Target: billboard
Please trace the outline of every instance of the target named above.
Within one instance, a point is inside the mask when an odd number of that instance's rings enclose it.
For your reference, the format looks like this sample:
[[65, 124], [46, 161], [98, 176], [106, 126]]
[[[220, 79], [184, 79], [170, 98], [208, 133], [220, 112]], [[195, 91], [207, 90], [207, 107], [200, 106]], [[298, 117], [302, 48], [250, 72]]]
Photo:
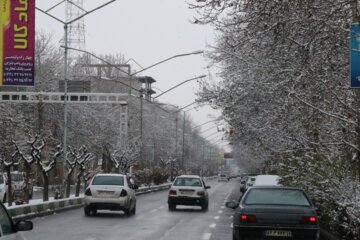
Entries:
[[351, 23], [350, 40], [350, 86], [353, 88], [360, 88], [360, 25], [357, 23]]
[[0, 0], [0, 85], [30, 86], [34, 86], [34, 70], [35, 36], [35, 0]]

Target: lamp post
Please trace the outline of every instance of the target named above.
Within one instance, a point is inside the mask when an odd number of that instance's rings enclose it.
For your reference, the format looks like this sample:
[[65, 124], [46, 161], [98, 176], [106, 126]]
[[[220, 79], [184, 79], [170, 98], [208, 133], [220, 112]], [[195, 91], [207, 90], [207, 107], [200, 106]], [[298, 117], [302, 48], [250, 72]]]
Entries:
[[[67, 92], [68, 70], [68, 26], [73, 23], [94, 12], [116, 1], [117, 0], [111, 0], [89, 11], [87, 11], [83, 14], [71, 20], [67, 21], [63, 21], [56, 17], [50, 14], [49, 11], [53, 9], [54, 7], [58, 6], [58, 4], [52, 8], [46, 11], [36, 7], [37, 10], [41, 12], [59, 22], [63, 24], [64, 26], [64, 120], [63, 141], [63, 152], [64, 156], [63, 161], [63, 176], [65, 173], [65, 171], [67, 159], [67, 96]], [[65, 179], [65, 177], [62, 178]], [[65, 181], [64, 184], [65, 186]]]

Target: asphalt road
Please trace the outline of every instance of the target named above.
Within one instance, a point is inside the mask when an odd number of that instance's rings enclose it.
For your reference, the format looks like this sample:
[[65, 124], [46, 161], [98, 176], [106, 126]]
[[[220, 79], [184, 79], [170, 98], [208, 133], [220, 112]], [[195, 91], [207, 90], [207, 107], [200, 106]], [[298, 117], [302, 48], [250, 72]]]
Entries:
[[134, 240], [215, 240], [220, 240], [232, 239], [231, 228], [233, 210], [224, 207], [225, 201], [229, 198], [238, 198], [239, 184], [238, 180], [234, 180], [227, 183], [224, 182], [210, 181], [206, 183], [212, 187], [209, 190], [210, 197], [209, 204], [209, 210], [203, 213], [199, 207], [192, 207], [178, 206], [176, 211], [172, 212], [168, 211], [167, 202], [167, 191], [153, 193], [137, 196], [137, 212], [135, 216], [127, 217], [121, 212], [100, 211], [96, 216], [85, 217], [82, 208], [63, 212], [48, 216], [32, 219], [34, 226], [34, 230], [22, 234], [29, 240], [49, 239], [56, 240], [111, 240], [115, 239]]

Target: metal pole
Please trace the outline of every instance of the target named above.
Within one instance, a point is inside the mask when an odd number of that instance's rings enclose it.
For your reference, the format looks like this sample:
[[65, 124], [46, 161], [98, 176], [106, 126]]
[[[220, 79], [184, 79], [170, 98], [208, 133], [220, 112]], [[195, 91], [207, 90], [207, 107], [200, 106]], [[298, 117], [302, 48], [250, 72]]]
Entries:
[[[68, 97], [67, 93], [68, 83], [67, 85], [68, 77], [68, 47], [67, 49], [68, 43], [68, 25], [66, 22], [64, 25], [64, 42], [65, 46], [64, 51], [64, 98], [64, 121], [63, 142], [63, 154], [64, 152], [63, 159], [63, 191], [65, 191], [66, 187], [66, 178], [65, 174], [67, 157], [67, 124], [68, 126], [67, 119], [67, 97]], [[65, 196], [65, 192], [64, 195], [62, 196]]]
[[185, 148], [184, 150], [185, 146], [184, 144], [185, 140], [185, 113], [186, 113], [184, 110], [183, 123], [183, 129], [182, 144], [182, 166], [183, 170], [185, 173], [186, 175], [186, 166], [184, 158], [184, 152]]

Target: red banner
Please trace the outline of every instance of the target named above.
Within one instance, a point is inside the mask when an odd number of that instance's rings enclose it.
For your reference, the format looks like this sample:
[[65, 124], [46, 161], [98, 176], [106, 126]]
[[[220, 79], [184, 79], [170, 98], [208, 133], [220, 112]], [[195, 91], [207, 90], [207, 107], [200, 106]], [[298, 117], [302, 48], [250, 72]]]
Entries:
[[0, 0], [0, 81], [0, 85], [32, 86], [34, 85], [34, 64], [35, 42], [35, 0]]

